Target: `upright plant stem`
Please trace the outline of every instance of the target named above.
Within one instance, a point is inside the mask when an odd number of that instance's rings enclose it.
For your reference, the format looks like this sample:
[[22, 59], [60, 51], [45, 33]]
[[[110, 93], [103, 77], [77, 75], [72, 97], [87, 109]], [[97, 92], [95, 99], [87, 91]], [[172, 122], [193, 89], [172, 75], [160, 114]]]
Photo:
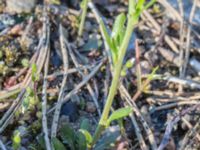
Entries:
[[127, 46], [128, 48], [129, 41], [131, 37], [134, 27], [135, 24], [137, 23], [138, 19], [131, 15], [129, 15], [127, 28], [126, 29], [125, 36], [121, 46], [120, 45], [119, 54], [119, 58], [118, 58], [116, 66], [114, 70], [114, 77], [112, 81], [110, 89], [102, 115], [97, 128], [95, 132], [95, 134], [93, 140], [93, 144], [97, 141], [102, 131], [103, 130], [104, 130], [106, 123], [110, 110], [113, 100], [114, 96], [115, 96], [119, 81], [121, 70], [123, 62], [124, 57], [126, 52]]
[[83, 10], [81, 17], [81, 21], [78, 34], [80, 36], [82, 36], [83, 30], [84, 25], [87, 11], [88, 5], [88, 0], [83, 0], [83, 8], [82, 12]]

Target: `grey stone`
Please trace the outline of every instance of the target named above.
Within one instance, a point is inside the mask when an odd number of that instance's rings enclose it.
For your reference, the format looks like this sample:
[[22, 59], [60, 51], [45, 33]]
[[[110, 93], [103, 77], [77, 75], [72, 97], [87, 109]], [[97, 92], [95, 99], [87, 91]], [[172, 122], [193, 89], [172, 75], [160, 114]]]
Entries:
[[37, 0], [6, 0], [6, 10], [10, 13], [30, 13], [34, 8], [36, 4]]

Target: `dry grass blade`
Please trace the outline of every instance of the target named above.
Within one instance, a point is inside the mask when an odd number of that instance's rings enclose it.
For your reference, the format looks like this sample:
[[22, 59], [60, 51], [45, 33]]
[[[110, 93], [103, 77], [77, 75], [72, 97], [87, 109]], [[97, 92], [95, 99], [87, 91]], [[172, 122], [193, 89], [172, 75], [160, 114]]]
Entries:
[[[57, 103], [56, 106], [53, 118], [52, 126], [51, 131], [51, 138], [52, 138], [56, 137], [57, 129], [60, 113], [61, 108], [63, 101], [63, 96], [64, 88], [66, 84], [67, 80], [67, 76], [64, 76], [63, 79], [60, 90]], [[63, 59], [64, 74], [67, 74], [69, 65], [68, 58], [67, 49], [65, 43], [65, 39], [63, 31], [64, 30], [61, 24], [60, 25], [59, 27], [60, 41], [61, 48]]]
[[[87, 83], [97, 72], [103, 64], [105, 62], [106, 58], [105, 58], [103, 59], [102, 59], [100, 63], [95, 67], [94, 68], [88, 75], [88, 76], [85, 77], [78, 85], [65, 96], [63, 100], [62, 104], [68, 101], [71, 97], [72, 96], [77, 93], [78, 93], [79, 90], [86, 84], [87, 84]], [[55, 106], [49, 110], [48, 113], [49, 113], [55, 110]]]
[[7, 150], [6, 147], [2, 141], [1, 139], [0, 142], [0, 148], [3, 150]]
[[[190, 54], [190, 46], [191, 38], [190, 40], [191, 34], [191, 26], [189, 26], [188, 29], [187, 35], [186, 48], [184, 61], [183, 66], [182, 72], [183, 76], [185, 76], [187, 67], [188, 65]], [[194, 1], [190, 14], [189, 21], [191, 24], [195, 13], [195, 12], [197, 0], [194, 0]]]
[[140, 51], [138, 43], [138, 41], [136, 38], [135, 43], [135, 47], [136, 45], [135, 52], [136, 66], [136, 70], [137, 82], [137, 86], [138, 90], [142, 90], [142, 81], [141, 76], [142, 76], [141, 72], [140, 57]]
[[21, 103], [23, 99], [23, 97], [26, 91], [27, 90], [23, 89], [22, 90], [18, 96], [17, 98], [12, 104], [3, 116], [0, 121], [0, 133], [2, 133], [7, 125], [8, 125], [8, 123], [12, 117], [14, 113], [19, 107], [19, 106]]
[[144, 118], [141, 114], [139, 109], [134, 101], [132, 101], [131, 97], [125, 87], [121, 84], [120, 85], [119, 90], [123, 96], [124, 95], [127, 98], [125, 99], [130, 106], [132, 106], [135, 113], [138, 118], [141, 122], [147, 135], [152, 148], [153, 149], [157, 149], [157, 146], [153, 132], [152, 133], [151, 129], [148, 124], [145, 120]]
[[[179, 32], [180, 36], [179, 34], [180, 43], [179, 48], [180, 48], [180, 52], [179, 57], [181, 66], [179, 68], [179, 77], [182, 78], [184, 77], [183, 71], [183, 67], [184, 61], [183, 62], [184, 56], [184, 50], [183, 52], [184, 47], [183, 45], [185, 33], [183, 29], [184, 27], [184, 10], [182, 0], [178, 0], [180, 12], [181, 18], [182, 18], [180, 24], [181, 24], [180, 27], [180, 34]], [[179, 85], [179, 92], [181, 93], [183, 89], [182, 90], [182, 85]]]
[[[95, 95], [94, 91], [89, 83], [86, 84], [86, 85], [89, 92], [94, 102], [94, 103], [96, 106], [99, 116], [101, 116], [101, 112], [98, 102], [96, 95]], [[68, 46], [69, 53], [71, 57], [74, 64], [75, 64], [76, 68], [79, 68], [80, 66], [79, 62], [77, 60], [67, 40], [66, 43]], [[84, 73], [85, 72], [84, 74], [81, 70], [77, 71], [81, 74], [82, 78], [86, 78], [84, 77], [88, 75], [88, 70], [86, 69], [84, 69]]]
[[51, 150], [51, 145], [50, 143], [48, 131], [47, 120], [46, 114], [47, 110], [46, 105], [47, 107], [47, 85], [48, 81], [47, 81], [46, 77], [48, 73], [49, 61], [50, 52], [48, 50], [48, 56], [47, 54], [46, 62], [44, 68], [44, 79], [43, 83], [42, 96], [42, 124], [44, 136], [46, 148], [47, 150]]
[[[135, 131], [137, 138], [139, 142], [140, 148], [143, 150], [147, 150], [148, 149], [143, 137], [141, 131], [134, 115], [135, 114], [130, 114], [130, 117], [132, 122], [135, 129]], [[120, 90], [120, 94], [122, 98], [123, 99], [124, 99], [128, 102], [129, 102], [129, 100], [127, 96], [124, 95], [128, 95], [122, 90]], [[124, 103], [125, 106], [128, 105], [130, 106], [132, 104], [129, 103], [130, 104]]]
[[163, 150], [166, 146], [168, 143], [170, 139], [171, 133], [175, 124], [179, 121], [180, 121], [181, 117], [190, 112], [195, 110], [200, 107], [200, 104], [196, 104], [196, 105], [190, 107], [186, 109], [185, 109], [182, 111], [170, 121], [168, 122], [164, 135], [160, 144], [158, 148], [158, 150]]
[[[190, 129], [187, 133], [183, 139], [183, 140], [179, 149], [181, 150], [186, 149], [188, 141], [192, 139], [192, 137], [195, 137], [195, 134], [198, 135], [198, 131], [197, 131], [199, 128], [199, 121], [198, 121], [193, 128]], [[198, 136], [196, 136], [198, 140], [199, 140]]]

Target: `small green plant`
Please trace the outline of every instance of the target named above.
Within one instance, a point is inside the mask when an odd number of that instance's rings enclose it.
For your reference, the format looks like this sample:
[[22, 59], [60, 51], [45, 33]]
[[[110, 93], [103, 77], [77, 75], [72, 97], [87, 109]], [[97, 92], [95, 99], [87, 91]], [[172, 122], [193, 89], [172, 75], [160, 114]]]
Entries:
[[25, 97], [22, 103], [22, 113], [24, 113], [27, 109], [31, 108], [31, 103], [33, 107], [34, 103], [35, 105], [35, 95], [33, 90], [29, 87], [26, 89], [26, 92]]
[[[100, 25], [103, 30], [103, 33], [106, 41], [111, 51], [114, 69], [113, 79], [110, 88], [106, 103], [101, 117], [97, 128], [94, 135], [92, 145], [96, 143], [96, 142], [99, 138], [102, 132], [107, 126], [108, 120], [108, 116], [112, 105], [113, 99], [116, 93], [117, 88], [120, 76], [124, 58], [133, 30], [135, 26], [138, 22], [140, 15], [144, 9], [146, 9], [152, 5], [155, 1], [156, 0], [151, 0], [149, 3], [145, 4], [145, 0], [140, 0], [137, 2], [133, 0], [129, 0], [129, 5], [127, 18], [124, 14], [120, 14], [117, 18], [114, 24], [111, 36], [110, 37], [108, 33], [102, 19], [101, 18]], [[127, 23], [126, 27], [125, 28], [125, 23], [127, 19]]]
[[17, 130], [15, 131], [14, 132], [12, 140], [12, 146], [14, 150], [18, 150], [21, 146], [21, 139], [20, 132]]
[[[89, 122], [86, 118], [82, 122], [78, 131], [76, 131], [69, 126], [69, 124], [66, 124], [62, 125], [62, 126], [59, 133], [60, 133], [60, 136], [61, 140], [60, 140], [57, 138], [53, 138], [52, 141], [53, 146], [55, 150], [64, 150], [68, 148], [68, 149], [75, 150], [84, 150], [91, 149], [92, 147], [93, 138], [89, 131], [90, 127]], [[106, 123], [106, 127], [109, 127], [112, 121], [119, 120], [127, 116], [132, 112], [132, 108], [130, 107], [126, 107], [128, 108], [122, 108], [115, 111], [111, 114]], [[99, 147], [108, 147], [111, 143], [115, 142], [115, 141], [118, 136], [114, 135], [112, 135], [108, 137], [104, 137], [103, 139], [100, 139], [105, 142], [99, 144], [94, 147], [94, 150], [99, 150]]]
[[22, 66], [25, 67], [29, 67], [29, 60], [25, 58], [23, 58], [21, 62]]
[[39, 81], [39, 75], [37, 73], [37, 66], [34, 62], [31, 67], [31, 72], [32, 82]]
[[84, 126], [85, 122], [84, 120], [81, 125], [81, 127], [77, 132], [73, 129], [67, 124], [63, 124], [60, 130], [60, 134], [61, 140], [60, 140], [57, 138], [53, 138], [52, 141], [53, 146], [55, 150], [64, 150], [68, 149], [75, 150], [86, 150], [89, 146], [92, 140], [92, 136], [90, 134], [86, 129], [85, 124]]

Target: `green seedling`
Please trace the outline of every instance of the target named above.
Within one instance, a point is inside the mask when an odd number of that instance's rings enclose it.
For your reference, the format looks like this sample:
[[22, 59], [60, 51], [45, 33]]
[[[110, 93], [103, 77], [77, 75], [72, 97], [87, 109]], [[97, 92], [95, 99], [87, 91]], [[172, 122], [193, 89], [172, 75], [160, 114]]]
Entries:
[[[90, 128], [89, 121], [88, 119], [84, 119], [82, 122], [78, 131], [76, 131], [69, 126], [69, 124], [63, 124], [60, 130], [60, 139], [56, 138], [54, 138], [52, 139], [52, 143], [54, 150], [68, 150], [66, 149], [75, 150], [85, 150], [93, 148], [91, 146], [93, 139], [93, 138], [89, 131], [87, 130]], [[112, 121], [118, 120], [125, 117], [131, 113], [132, 112], [132, 108], [128, 107], [126, 108], [122, 108], [115, 111], [111, 114], [107, 122], [107, 126], [109, 126]], [[107, 136], [100, 139], [100, 140], [105, 142], [101, 143], [100, 141], [100, 143], [96, 145], [93, 149], [96, 150], [101, 150], [102, 147], [106, 148], [111, 144], [115, 142], [118, 136], [118, 133], [113, 132], [113, 134], [107, 137]], [[39, 144], [44, 146], [44, 143], [41, 143]]]
[[23, 59], [22, 59], [21, 63], [23, 67], [29, 67], [29, 60], [25, 58]]
[[20, 149], [21, 145], [21, 138], [20, 133], [17, 129], [15, 132], [14, 130], [14, 134], [12, 140], [12, 146], [14, 150], [16, 150]]
[[80, 128], [77, 132], [73, 129], [67, 124], [65, 124], [61, 127], [60, 132], [60, 134], [61, 140], [60, 140], [57, 138], [52, 139], [53, 147], [56, 150], [64, 150], [68, 149], [75, 150], [87, 150], [87, 148], [90, 148], [90, 145], [92, 141], [92, 137], [90, 133], [89, 133], [87, 129], [89, 129], [89, 123], [87, 119], [84, 119], [81, 124]]
[[133, 67], [134, 63], [135, 60], [133, 59], [129, 59], [122, 68], [121, 72], [121, 76], [124, 77], [126, 76], [127, 70]]
[[27, 87], [24, 99], [23, 100], [21, 109], [22, 113], [25, 113], [26, 110], [30, 110], [30, 111], [34, 110], [36, 106], [39, 107], [38, 103], [39, 104], [38, 96], [34, 93], [36, 92], [32, 89], [33, 88]]
[[151, 81], [154, 80], [154, 75], [155, 77], [156, 71], [160, 68], [158, 66], [154, 68], [153, 69], [151, 73], [151, 74], [148, 75], [146, 81], [143, 82], [143, 86], [141, 90], [143, 91], [141, 92], [144, 92], [148, 90], [148, 86]]
[[38, 81], [39, 81], [39, 76], [37, 72], [37, 66], [34, 62], [31, 67], [32, 71], [31, 69], [31, 74], [32, 80], [33, 82]]
[[[115, 23], [114, 24], [113, 28], [113, 32], [110, 37], [109, 35], [104, 24], [101, 18], [100, 25], [103, 30], [103, 35], [105, 38], [107, 44], [111, 50], [114, 68], [114, 72], [112, 81], [109, 92], [104, 109], [97, 128], [94, 135], [92, 145], [93, 146], [99, 138], [103, 130], [107, 127], [107, 123], [114, 96], [115, 96], [118, 85], [119, 80], [123, 63], [124, 58], [132, 33], [135, 26], [138, 22], [140, 15], [144, 9], [146, 9], [152, 5], [155, 1], [156, 0], [151, 0], [149, 3], [145, 4], [145, 0], [141, 0], [136, 3], [134, 0], [129, 0], [129, 5], [128, 14], [126, 18], [124, 14], [120, 14], [117, 18]], [[127, 24], [125, 28], [125, 20], [127, 20]]]

